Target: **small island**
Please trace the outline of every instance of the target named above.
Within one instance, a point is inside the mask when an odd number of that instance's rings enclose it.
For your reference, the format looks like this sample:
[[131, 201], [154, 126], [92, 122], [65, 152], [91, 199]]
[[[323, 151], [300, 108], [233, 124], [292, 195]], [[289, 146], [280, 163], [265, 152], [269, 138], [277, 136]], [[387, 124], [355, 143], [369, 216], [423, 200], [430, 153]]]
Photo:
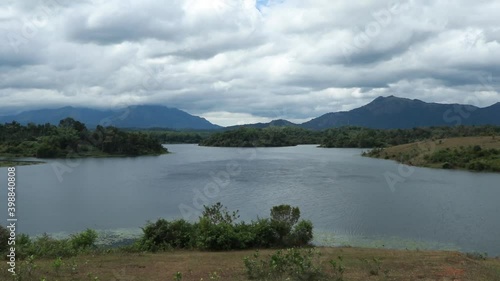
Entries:
[[126, 132], [111, 126], [107, 127], [97, 126], [94, 130], [90, 130], [82, 123], [72, 118], [67, 118], [60, 121], [58, 126], [49, 124], [37, 125], [31, 123], [25, 126], [15, 121], [10, 123], [0, 124], [0, 166], [23, 165], [37, 164], [42, 162], [34, 161], [24, 161], [16, 158], [32, 157], [44, 159], [57, 158], [111, 157], [126, 156], [160, 155], [168, 152], [157, 139], [147, 134], [138, 132]]
[[476, 171], [500, 172], [500, 139], [495, 136], [481, 136], [477, 137], [463, 137], [428, 140], [384, 148], [377, 148], [363, 154], [365, 156], [384, 159], [394, 160], [404, 164], [431, 168], [458, 169]]

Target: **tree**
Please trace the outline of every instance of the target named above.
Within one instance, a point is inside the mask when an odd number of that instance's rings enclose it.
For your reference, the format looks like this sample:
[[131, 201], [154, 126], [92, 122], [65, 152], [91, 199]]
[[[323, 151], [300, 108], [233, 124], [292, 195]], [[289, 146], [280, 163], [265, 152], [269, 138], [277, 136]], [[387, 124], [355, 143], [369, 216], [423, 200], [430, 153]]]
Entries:
[[278, 206], [274, 206], [271, 210], [271, 223], [273, 227], [277, 232], [281, 241], [284, 242], [285, 238], [289, 235], [293, 227], [298, 221], [300, 217], [300, 209], [297, 207], [292, 207], [289, 205], [280, 205]]
[[86, 125], [70, 117], [69, 117], [61, 120], [60, 119], [59, 126], [59, 127], [66, 128], [70, 128], [75, 130], [79, 132], [85, 131], [87, 130]]
[[215, 204], [210, 206], [204, 206], [204, 210], [202, 214], [202, 217], [207, 218], [211, 223], [215, 224], [226, 223], [232, 225], [239, 217], [238, 212], [240, 211], [233, 211], [231, 214], [227, 209], [227, 207], [224, 207], [219, 201]]

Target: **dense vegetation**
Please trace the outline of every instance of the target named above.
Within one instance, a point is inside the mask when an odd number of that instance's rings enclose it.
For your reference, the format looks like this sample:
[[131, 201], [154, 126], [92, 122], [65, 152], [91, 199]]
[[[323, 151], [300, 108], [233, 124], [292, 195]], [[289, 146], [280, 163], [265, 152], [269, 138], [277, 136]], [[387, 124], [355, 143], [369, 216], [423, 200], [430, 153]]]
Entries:
[[164, 144], [197, 144], [207, 137], [213, 133], [210, 131], [182, 131], [159, 129], [150, 129], [146, 130], [140, 130], [140, 132], [146, 133], [146, 134]]
[[487, 171], [500, 172], [500, 139], [495, 136], [485, 137], [465, 137], [430, 140], [386, 148], [377, 148], [363, 154], [372, 157], [395, 160], [405, 164], [428, 167], [450, 169], [465, 169], [475, 171]]
[[206, 139], [201, 141], [199, 145], [208, 146], [235, 147], [260, 147], [291, 146], [301, 144], [319, 144], [323, 147], [330, 148], [366, 148], [385, 147], [403, 144], [429, 139], [472, 136], [485, 136], [500, 135], [500, 127], [494, 126], [467, 126], [445, 127], [437, 127], [387, 130], [383, 129], [375, 129], [347, 126], [349, 127], [334, 128], [322, 131], [316, 131], [293, 127], [280, 127], [276, 126], [261, 129], [245, 127], [213, 134]]
[[321, 132], [313, 131], [295, 127], [270, 127], [261, 129], [255, 128], [242, 127], [237, 129], [216, 133], [201, 142], [200, 145], [205, 146], [230, 147], [267, 147], [294, 146], [300, 144], [318, 144], [321, 140]]
[[346, 127], [331, 129], [324, 131], [325, 135], [321, 144], [322, 147], [349, 147], [366, 148], [385, 147], [405, 144], [428, 139], [438, 139], [456, 137], [479, 136], [485, 136], [500, 135], [500, 127], [496, 126], [457, 126], [455, 127], [436, 127], [422, 128], [385, 130], [381, 129], [373, 129], [357, 127]]
[[24, 126], [16, 122], [8, 123], [0, 126], [0, 155], [18, 157], [58, 158], [65, 157], [106, 156], [114, 155], [129, 156], [161, 154], [167, 152], [158, 140], [151, 137], [146, 134], [137, 132], [125, 132], [113, 127], [107, 127], [97, 126], [95, 130], [90, 130], [82, 123], [71, 118], [67, 118], [60, 121], [58, 126], [48, 124], [42, 125], [29, 124]]
[[182, 220], [169, 221], [160, 219], [153, 223], [148, 223], [143, 229], [144, 234], [139, 243], [139, 248], [148, 251], [155, 251], [171, 249], [230, 250], [241, 249], [298, 246], [304, 246], [309, 244], [313, 237], [312, 231], [313, 227], [311, 222], [307, 220], [300, 220], [300, 212], [298, 208], [285, 205], [276, 206], [271, 209], [271, 218], [265, 219], [259, 219], [250, 223], [236, 221], [239, 217], [237, 211], [231, 213], [219, 203], [212, 206], [206, 206], [204, 211], [198, 222], [192, 223]]
[[16, 257], [19, 259], [24, 259], [31, 256], [53, 258], [69, 257], [77, 255], [96, 248], [95, 244], [98, 237], [98, 235], [96, 231], [88, 229], [80, 233], [75, 234], [66, 239], [55, 239], [45, 234], [36, 238], [31, 238], [25, 234], [18, 234], [15, 241], [15, 245], [8, 246], [7, 241], [10, 233], [7, 229], [0, 225], [0, 253], [3, 254], [12, 246], [14, 246], [16, 250]]
[[478, 145], [473, 146], [461, 147], [452, 149], [448, 148], [441, 150], [439, 150], [423, 158], [427, 160], [431, 163], [437, 163], [442, 164], [442, 167], [446, 169], [454, 169], [452, 168], [466, 169], [478, 171], [495, 171], [500, 172], [500, 149], [483, 149]]

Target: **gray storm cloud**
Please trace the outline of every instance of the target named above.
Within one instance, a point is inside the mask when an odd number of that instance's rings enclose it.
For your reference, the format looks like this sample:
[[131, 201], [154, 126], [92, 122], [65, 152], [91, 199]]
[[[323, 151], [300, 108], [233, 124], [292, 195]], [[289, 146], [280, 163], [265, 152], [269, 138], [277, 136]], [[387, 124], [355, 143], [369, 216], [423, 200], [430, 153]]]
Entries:
[[421, 99], [426, 101], [464, 103], [473, 99], [479, 107], [499, 102], [500, 50], [500, 3], [493, 1], [402, 1], [389, 4], [385, 1], [344, 2], [321, 0], [301, 1], [295, 0], [273, 1], [238, 0], [110, 1], [25, 0], [1, 2], [0, 8], [0, 114], [35, 108], [64, 106], [117, 107], [145, 103], [155, 103], [179, 108], [223, 125], [227, 125], [282, 118], [293, 120], [306, 120], [328, 112], [351, 109], [360, 106], [381, 95], [394, 95]]

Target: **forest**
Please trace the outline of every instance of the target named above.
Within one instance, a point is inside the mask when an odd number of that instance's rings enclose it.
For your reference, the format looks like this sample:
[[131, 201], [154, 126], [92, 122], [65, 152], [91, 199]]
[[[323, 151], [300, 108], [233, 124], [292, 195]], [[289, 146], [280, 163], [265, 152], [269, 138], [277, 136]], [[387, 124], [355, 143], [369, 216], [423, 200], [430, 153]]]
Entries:
[[294, 127], [283, 127], [274, 126], [262, 129], [243, 127], [233, 130], [215, 133], [200, 142], [201, 146], [240, 147], [266, 147], [293, 146], [301, 144], [318, 144], [322, 147], [329, 148], [367, 148], [386, 147], [409, 143], [429, 139], [435, 139], [456, 137], [479, 136], [491, 136], [500, 134], [500, 127], [496, 126], [467, 126], [445, 127], [436, 127], [405, 129], [374, 129], [350, 126], [337, 128], [333, 128], [321, 131], [310, 130]]
[[215, 133], [200, 142], [200, 146], [233, 147], [270, 147], [293, 146], [300, 144], [317, 144], [321, 142], [322, 136], [322, 132], [309, 130], [295, 127], [284, 127], [272, 126], [264, 129], [257, 128], [241, 127], [238, 129]]
[[113, 156], [124, 156], [157, 155], [169, 152], [162, 146], [161, 142], [147, 134], [139, 132], [126, 132], [114, 127], [108, 127], [98, 126], [93, 130], [88, 129], [84, 124], [72, 118], [67, 118], [60, 121], [58, 126], [49, 124], [37, 125], [31, 123], [25, 126], [15, 121], [10, 123], [0, 124], [0, 156], [9, 157], [28, 157], [47, 158]]

